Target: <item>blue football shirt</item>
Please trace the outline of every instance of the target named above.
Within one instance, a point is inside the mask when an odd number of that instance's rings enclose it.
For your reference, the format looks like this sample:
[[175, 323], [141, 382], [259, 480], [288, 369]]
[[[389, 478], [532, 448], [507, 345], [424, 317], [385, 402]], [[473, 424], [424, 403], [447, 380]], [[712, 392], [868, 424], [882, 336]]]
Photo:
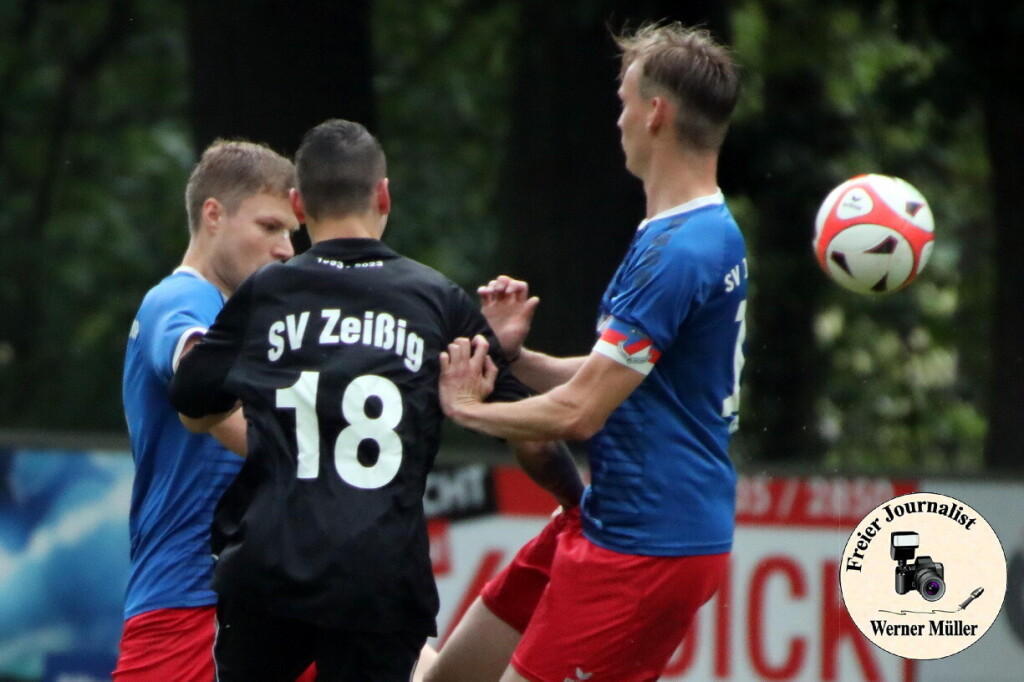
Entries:
[[637, 389], [617, 408], [587, 446], [592, 482], [585, 492], [582, 507], [585, 535], [599, 546], [626, 553], [659, 556], [701, 555], [731, 551], [734, 526], [736, 473], [728, 453], [730, 434], [736, 425], [746, 302], [747, 264], [743, 238], [720, 192], [666, 211], [641, 224], [627, 254], [602, 297], [598, 341], [593, 350], [647, 375]]
[[169, 401], [168, 387], [183, 346], [190, 336], [207, 331], [225, 302], [220, 291], [192, 269], [181, 267], [147, 293], [130, 330], [124, 369], [122, 394], [135, 468], [130, 514], [130, 570], [124, 609], [124, 619], [155, 609], [192, 607], [216, 604], [216, 595], [209, 587], [213, 566], [209, 541], [214, 507], [244, 460], [228, 451], [208, 434], [192, 434], [184, 428]]

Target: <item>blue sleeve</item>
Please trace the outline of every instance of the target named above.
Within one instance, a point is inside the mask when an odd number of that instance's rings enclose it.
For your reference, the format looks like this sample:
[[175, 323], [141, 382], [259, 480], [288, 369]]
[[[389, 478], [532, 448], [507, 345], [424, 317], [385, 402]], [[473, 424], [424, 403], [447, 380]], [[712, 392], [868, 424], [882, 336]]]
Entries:
[[219, 293], [211, 285], [198, 281], [183, 280], [179, 286], [175, 287], [164, 300], [164, 305], [159, 306], [154, 315], [147, 351], [147, 360], [163, 380], [169, 382], [174, 372], [174, 361], [191, 329], [197, 333], [204, 333], [212, 324], [223, 303]]
[[225, 386], [229, 373], [242, 350], [248, 326], [256, 275], [248, 277], [228, 300], [203, 338], [190, 352], [183, 357], [177, 372], [173, 376], [170, 386], [170, 401], [177, 411], [193, 418], [222, 413], [232, 408], [238, 397]]
[[663, 351], [671, 345], [692, 307], [706, 296], [706, 289], [701, 276], [699, 256], [672, 244], [668, 235], [661, 235], [631, 261], [625, 264], [621, 279], [622, 287], [611, 296], [608, 313], [618, 321], [638, 328], [644, 332], [657, 351]]

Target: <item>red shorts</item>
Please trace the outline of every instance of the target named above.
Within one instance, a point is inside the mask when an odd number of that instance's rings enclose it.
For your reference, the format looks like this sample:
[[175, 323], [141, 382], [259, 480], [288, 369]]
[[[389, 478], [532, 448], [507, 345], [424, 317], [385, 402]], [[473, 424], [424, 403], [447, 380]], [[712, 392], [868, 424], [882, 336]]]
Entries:
[[[124, 624], [117, 666], [112, 675], [114, 682], [153, 682], [159, 680], [173, 680], [177, 682], [211, 682], [216, 677], [213, 655], [216, 607], [212, 605], [203, 607], [154, 610], [131, 617]], [[298, 682], [312, 682], [315, 678], [315, 665], [298, 678]]]
[[542, 594], [548, 583], [559, 535], [568, 526], [580, 523], [579, 508], [575, 508], [559, 513], [542, 529], [540, 533], [521, 548], [510, 563], [501, 572], [485, 585], [479, 596], [490, 611], [521, 633], [526, 630]]
[[114, 682], [151, 682], [155, 680], [174, 680], [182, 682], [209, 682], [214, 679], [213, 653], [215, 606], [155, 610], [131, 617], [125, 622], [120, 645], [120, 653], [113, 677]]
[[[534, 682], [558, 682], [589, 677], [620, 682], [656, 681], [687, 631], [697, 610], [716, 592], [728, 561], [729, 554], [680, 557], [657, 557], [622, 554], [599, 547], [584, 537], [578, 513], [560, 520], [556, 519], [520, 551], [507, 569], [484, 588], [483, 601], [496, 615], [515, 627], [524, 621], [523, 612], [528, 607], [536, 606], [511, 661], [518, 674]], [[510, 613], [517, 621], [505, 618]]]

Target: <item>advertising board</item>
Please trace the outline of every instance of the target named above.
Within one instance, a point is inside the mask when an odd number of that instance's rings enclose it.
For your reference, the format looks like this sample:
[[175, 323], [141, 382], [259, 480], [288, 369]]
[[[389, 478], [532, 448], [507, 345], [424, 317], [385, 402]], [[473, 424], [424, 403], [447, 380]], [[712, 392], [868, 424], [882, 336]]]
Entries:
[[[721, 591], [700, 612], [690, 633], [673, 656], [664, 680], [871, 680], [905, 682], [916, 680], [1019, 680], [1024, 662], [1024, 516], [1019, 512], [1024, 489], [1020, 482], [794, 476], [744, 475], [738, 489], [736, 539], [729, 572]], [[128, 562], [128, 514], [132, 476], [131, 457], [121, 452], [0, 450], [0, 681], [108, 680], [116, 656]], [[887, 499], [918, 491], [931, 491], [964, 500], [985, 517], [1001, 540], [1010, 571], [1005, 605], [990, 630], [969, 648], [945, 659], [910, 662], [881, 650], [859, 632], [843, 606], [839, 575], [845, 544], [863, 515]], [[435, 469], [429, 480], [424, 502], [430, 521], [432, 559], [441, 599], [436, 645], [441, 645], [479, 590], [548, 519], [555, 503], [514, 467], [473, 465]]]

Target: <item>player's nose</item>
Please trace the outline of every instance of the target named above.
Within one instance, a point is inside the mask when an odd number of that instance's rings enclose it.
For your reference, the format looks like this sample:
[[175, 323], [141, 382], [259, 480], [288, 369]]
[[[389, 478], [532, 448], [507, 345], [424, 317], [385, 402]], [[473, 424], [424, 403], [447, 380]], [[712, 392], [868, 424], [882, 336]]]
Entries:
[[294, 247], [292, 241], [290, 233], [285, 233], [283, 237], [275, 242], [272, 254], [277, 260], [285, 260], [289, 259], [295, 255]]

